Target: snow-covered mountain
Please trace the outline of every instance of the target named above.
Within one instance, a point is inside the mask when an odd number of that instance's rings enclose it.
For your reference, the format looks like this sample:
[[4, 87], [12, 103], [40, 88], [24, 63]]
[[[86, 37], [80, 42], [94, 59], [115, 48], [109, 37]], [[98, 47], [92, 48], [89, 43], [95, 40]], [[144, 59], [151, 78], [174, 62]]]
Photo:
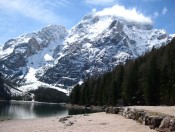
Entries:
[[[35, 88], [39, 85], [48, 85], [41, 82], [40, 83], [36, 77], [36, 75], [37, 75], [41, 73], [48, 68], [53, 66], [54, 64], [55, 56], [62, 50], [63, 42], [68, 34], [68, 32], [65, 28], [65, 27], [58, 25], [49, 25], [51, 26], [44, 27], [41, 31], [27, 34], [18, 37], [14, 39], [8, 40], [0, 51], [0, 68], [1, 72], [6, 76], [4, 78], [23, 86], [19, 88], [23, 90]], [[26, 83], [28, 87], [22, 85], [26, 85]]]
[[71, 86], [85, 78], [91, 76], [100, 74], [111, 69], [118, 64], [125, 62], [126, 59], [135, 58], [154, 47], [158, 47], [162, 45], [167, 43], [171, 38], [164, 30], [153, 29], [152, 24], [148, 23], [144, 23], [132, 21], [128, 21], [122, 18], [117, 17], [109, 15], [101, 15], [98, 11], [97, 13], [93, 13], [86, 16], [74, 27], [69, 31], [69, 35], [65, 40], [63, 49], [57, 57], [57, 62], [55, 66], [48, 69], [40, 79], [42, 81], [49, 83], [54, 84], [58, 86], [60, 85]]
[[93, 76], [101, 74], [111, 69], [118, 64], [126, 61], [126, 59], [135, 58], [154, 47], [159, 47], [165, 44], [172, 39], [173, 36], [168, 35], [164, 30], [153, 29], [153, 25], [148, 22], [143, 23], [139, 21], [127, 20], [121, 17], [100, 12], [96, 12], [87, 15], [75, 26], [68, 31], [63, 26], [51, 25], [42, 29], [41, 31], [23, 35], [15, 39], [12, 39], [6, 42], [0, 52], [0, 70], [8, 79], [21, 85], [20, 89], [24, 90], [33, 88], [42, 85], [51, 85], [55, 88], [68, 88], [77, 83], [90, 76]]

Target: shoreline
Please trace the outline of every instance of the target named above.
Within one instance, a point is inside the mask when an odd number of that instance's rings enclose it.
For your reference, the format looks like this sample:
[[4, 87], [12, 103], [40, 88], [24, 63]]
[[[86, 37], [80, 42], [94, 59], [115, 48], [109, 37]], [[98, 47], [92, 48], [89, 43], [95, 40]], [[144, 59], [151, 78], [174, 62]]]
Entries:
[[[109, 110], [109, 108], [111, 108], [111, 112], [116, 114], [108, 114], [104, 112], [101, 112], [86, 114], [73, 115], [61, 116], [46, 117], [30, 119], [24, 119], [6, 120], [0, 121], [0, 132], [53, 132], [57, 131], [62, 132], [96, 132], [94, 131], [103, 132], [107, 132], [105, 131], [114, 132], [156, 132], [156, 130], [166, 130], [163, 132], [167, 132], [168, 129], [155, 129], [151, 126], [140, 122], [132, 120], [134, 118], [133, 114], [136, 112], [143, 114], [144, 112], [148, 112], [148, 114], [146, 114], [150, 119], [154, 119], [155, 121], [159, 121], [161, 116], [162, 120], [163, 120], [163, 118], [171, 120], [175, 114], [175, 106], [131, 106], [127, 107], [118, 107], [120, 112], [120, 108], [122, 109], [126, 109], [123, 114], [118, 114], [114, 111], [112, 110], [118, 110], [114, 107], [110, 107], [105, 110]], [[94, 109], [96, 106], [95, 107], [91, 106], [87, 107], [88, 106], [82, 106], [74, 105], [72, 108], [72, 105], [65, 106], [70, 108], [77, 109], [75, 108], [80, 109], [80, 108], [85, 109], [85, 108]], [[99, 107], [97, 106], [97, 108], [104, 109], [103, 107]], [[161, 113], [165, 114], [165, 118], [162, 114]]]
[[82, 105], [68, 104], [64, 104], [63, 106], [69, 109], [86, 109], [91, 110], [97, 112], [105, 112], [105, 108], [107, 107], [99, 106], [90, 105], [88, 106]]
[[175, 132], [175, 118], [174, 114], [175, 106], [171, 107], [163, 106], [165, 107], [157, 106], [130, 106], [128, 107], [110, 107], [106, 108], [106, 113], [114, 114], [118, 114], [128, 119], [131, 119], [142, 124], [150, 127], [150, 129], [154, 129], [160, 132]]
[[127, 119], [119, 115], [109, 114], [104, 113], [106, 112], [100, 112], [96, 113], [88, 114], [76, 115], [68, 116], [62, 117], [64, 116], [48, 117], [32, 119], [26, 119], [10, 120], [0, 121], [0, 131], [3, 132], [56, 132], [54, 131], [65, 132], [96, 132], [94, 131], [103, 132], [109, 131], [112, 132], [117, 132], [119, 129], [119, 132], [141, 132], [155, 132], [155, 130], [152, 130], [148, 127], [136, 122], [129, 119]]

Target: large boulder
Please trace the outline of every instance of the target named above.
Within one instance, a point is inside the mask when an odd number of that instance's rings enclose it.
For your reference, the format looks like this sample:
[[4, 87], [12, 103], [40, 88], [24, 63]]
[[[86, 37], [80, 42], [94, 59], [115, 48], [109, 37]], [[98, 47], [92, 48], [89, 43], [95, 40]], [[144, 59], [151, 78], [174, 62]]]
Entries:
[[162, 121], [159, 127], [160, 128], [169, 128], [170, 126], [170, 122], [171, 118], [169, 117], [165, 117]]
[[105, 110], [106, 113], [114, 114], [118, 114], [120, 110], [120, 107], [107, 107]]

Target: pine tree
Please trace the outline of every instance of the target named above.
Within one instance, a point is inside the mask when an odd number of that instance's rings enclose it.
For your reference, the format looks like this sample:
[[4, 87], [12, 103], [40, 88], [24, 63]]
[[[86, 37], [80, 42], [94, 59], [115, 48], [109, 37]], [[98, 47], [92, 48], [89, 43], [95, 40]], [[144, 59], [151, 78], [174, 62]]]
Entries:
[[160, 83], [159, 79], [160, 75], [159, 74], [160, 72], [157, 66], [156, 59], [155, 55], [153, 53], [151, 57], [150, 55], [149, 61], [147, 61], [146, 66], [146, 71], [144, 76], [145, 80], [144, 79], [145, 83], [145, 87], [144, 90], [145, 100], [147, 105], [155, 105], [159, 104], [159, 91]]
[[72, 104], [79, 104], [80, 102], [79, 103], [80, 99], [80, 90], [81, 88], [78, 83], [72, 90], [71, 94], [70, 95], [70, 99]]
[[137, 98], [138, 86], [137, 79], [138, 81], [137, 76], [137, 63], [133, 63], [132, 61], [128, 63], [125, 68], [124, 78], [122, 86], [123, 91], [123, 95], [124, 99], [128, 105], [132, 105], [137, 104], [137, 100], [138, 102]]
[[4, 86], [3, 77], [2, 79], [3, 76], [0, 72], [0, 98], [4, 98], [5, 94]]

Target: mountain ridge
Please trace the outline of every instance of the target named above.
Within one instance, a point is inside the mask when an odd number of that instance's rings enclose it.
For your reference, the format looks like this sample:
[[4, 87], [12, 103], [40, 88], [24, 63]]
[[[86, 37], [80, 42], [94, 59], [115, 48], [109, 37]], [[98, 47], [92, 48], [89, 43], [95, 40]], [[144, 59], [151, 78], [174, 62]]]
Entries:
[[[46, 81], [52, 84], [53, 83], [57, 85], [62, 84], [68, 83], [68, 87], [82, 80], [89, 76], [95, 75], [99, 75], [99, 72], [105, 73], [104, 72], [111, 69], [118, 64], [121, 63], [130, 58], [134, 58], [142, 54], [148, 50], [150, 50], [153, 46], [158, 47], [167, 42], [170, 38], [164, 30], [160, 30], [152, 29], [152, 25], [148, 24], [144, 25], [142, 22], [141, 24], [130, 22], [119, 19], [116, 19], [116, 17], [106, 16], [101, 17], [95, 14], [89, 14], [84, 17], [78, 24], [71, 29], [69, 34], [65, 41], [65, 42], [60, 58], [58, 55], [58, 62], [54, 67], [49, 69], [40, 79], [42, 81]], [[65, 67], [60, 69], [59, 67]], [[66, 72], [68, 73], [66, 76]]]
[[60, 89], [61, 88], [68, 89], [77, 83], [91, 76], [99, 75], [111, 69], [120, 63], [124, 63], [128, 59], [137, 57], [154, 47], [159, 47], [165, 44], [171, 40], [173, 36], [169, 35], [163, 30], [153, 29], [153, 25], [129, 21], [113, 16], [108, 15], [100, 16], [98, 12], [87, 15], [76, 25], [68, 31], [66, 28], [60, 25], [52, 25], [45, 27], [38, 32], [30, 33], [10, 40], [5, 43], [2, 49], [0, 49], [0, 70], [8, 79], [19, 84], [21, 89], [24, 90], [36, 89], [39, 85], [45, 85]]

